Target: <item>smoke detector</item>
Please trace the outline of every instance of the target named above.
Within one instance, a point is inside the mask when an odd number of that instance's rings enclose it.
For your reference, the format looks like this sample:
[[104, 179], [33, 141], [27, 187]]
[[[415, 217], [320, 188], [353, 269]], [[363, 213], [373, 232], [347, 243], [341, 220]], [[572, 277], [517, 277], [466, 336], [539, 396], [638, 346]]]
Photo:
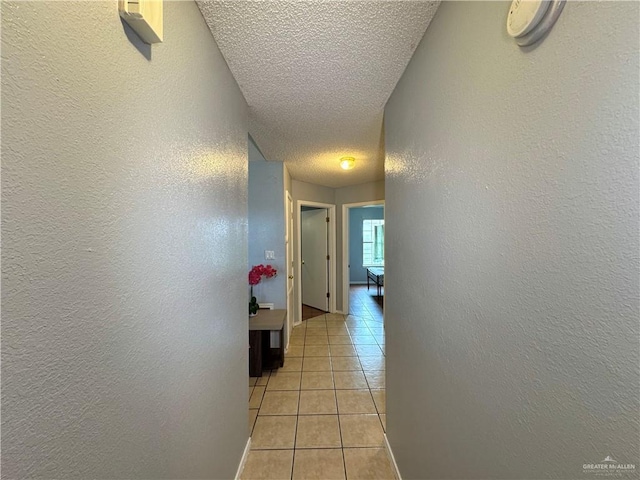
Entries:
[[516, 43], [520, 46], [528, 46], [535, 43], [545, 36], [555, 23], [565, 5], [566, 0], [513, 0], [507, 18], [507, 31], [509, 35], [515, 39]]

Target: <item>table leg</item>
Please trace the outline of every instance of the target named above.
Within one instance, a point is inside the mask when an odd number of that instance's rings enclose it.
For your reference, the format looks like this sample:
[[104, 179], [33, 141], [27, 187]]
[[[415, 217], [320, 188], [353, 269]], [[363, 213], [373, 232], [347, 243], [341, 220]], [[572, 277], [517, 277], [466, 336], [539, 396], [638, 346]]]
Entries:
[[249, 372], [251, 377], [262, 377], [262, 331], [256, 330], [249, 330], [249, 343], [250, 347], [249, 354]]
[[281, 367], [283, 367], [284, 363], [284, 332], [284, 324], [283, 327], [280, 331], [280, 349], [279, 356], [280, 354], [279, 365]]

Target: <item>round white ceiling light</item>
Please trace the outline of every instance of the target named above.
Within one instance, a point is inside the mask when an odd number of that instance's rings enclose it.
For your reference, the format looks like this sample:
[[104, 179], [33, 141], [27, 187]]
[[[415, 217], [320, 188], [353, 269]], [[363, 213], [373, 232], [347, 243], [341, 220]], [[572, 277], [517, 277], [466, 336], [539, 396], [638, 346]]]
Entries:
[[528, 46], [533, 44], [545, 36], [555, 23], [565, 4], [566, 0], [513, 0], [507, 18], [507, 31], [509, 35], [515, 39], [516, 43], [520, 46]]
[[355, 158], [353, 157], [342, 157], [340, 160], [340, 165], [342, 169], [347, 170], [353, 169], [355, 165]]

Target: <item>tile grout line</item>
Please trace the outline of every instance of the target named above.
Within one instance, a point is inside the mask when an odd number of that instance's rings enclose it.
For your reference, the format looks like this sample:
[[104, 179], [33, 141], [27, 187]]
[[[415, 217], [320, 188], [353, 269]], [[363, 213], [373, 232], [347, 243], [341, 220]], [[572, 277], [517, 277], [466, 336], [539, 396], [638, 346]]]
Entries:
[[[341, 451], [345, 480], [348, 480], [347, 470], [346, 463], [344, 448], [344, 440], [343, 440], [340, 412], [338, 404], [338, 400], [337, 389], [335, 383], [335, 376], [333, 376], [334, 386], [334, 395], [336, 406], [336, 411], [339, 431], [340, 437]], [[333, 363], [332, 365], [332, 374], [333, 372]], [[346, 323], [346, 315], [344, 319]], [[348, 326], [347, 331], [349, 334]], [[351, 338], [349, 335], [350, 340], [351, 342]]]
[[298, 388], [298, 402], [296, 412], [296, 419], [294, 433], [294, 438], [292, 456], [292, 461], [290, 475], [290, 480], [293, 480], [294, 470], [296, 458], [296, 454], [297, 436], [299, 417], [300, 403], [300, 399], [302, 388], [302, 372], [304, 371], [304, 367], [305, 359], [304, 350], [306, 346], [307, 330], [307, 326], [305, 326], [304, 338], [303, 343], [303, 353], [301, 365], [300, 382]]
[[[354, 358], [358, 365], [354, 370], [351, 364], [348, 370], [339, 370], [348, 378], [350, 372], [360, 372], [364, 376], [369, 394], [379, 421], [383, 430], [381, 415], [373, 397], [372, 386], [366, 375], [366, 371], [361, 360], [361, 352], [367, 354], [367, 346], [362, 346], [358, 350], [358, 345], [354, 344], [354, 336], [362, 335], [374, 337], [373, 338], [379, 351], [374, 355], [368, 356], [378, 356], [381, 354], [383, 360], [386, 355], [382, 348], [378, 339], [375, 335], [384, 337], [384, 331], [380, 334], [374, 334], [372, 328], [373, 322], [368, 318], [360, 317], [361, 323], [357, 323], [349, 328], [345, 321], [349, 315], [341, 315], [342, 322], [340, 324], [332, 323], [331, 327], [338, 327], [343, 324], [350, 342], [351, 349], [346, 358]], [[319, 335], [327, 339], [327, 355], [317, 358], [327, 358], [331, 375], [332, 386], [329, 390], [333, 392], [338, 424], [344, 473], [347, 479], [346, 460], [344, 442], [341, 422], [340, 421], [340, 410], [338, 404], [338, 389], [336, 383], [336, 372], [334, 365], [334, 361], [337, 357], [334, 356], [329, 340], [328, 321], [327, 316], [323, 314], [325, 331]], [[291, 468], [291, 474], [290, 478], [293, 479], [294, 473], [296, 454], [298, 449], [297, 440], [297, 435], [301, 413], [302, 376], [303, 376], [306, 361], [312, 359], [306, 355], [307, 338], [314, 335], [308, 335], [309, 331], [306, 324], [301, 347], [300, 382], [297, 391], [296, 424], [294, 434], [293, 453]], [[258, 411], [258, 416], [262, 410], [264, 399], [266, 395], [267, 389], [272, 380], [269, 375], [262, 394]], [[313, 447], [313, 449], [324, 450], [332, 450], [336, 447]], [[367, 446], [353, 447], [355, 449], [372, 449], [377, 447]], [[363, 388], [359, 388], [355, 387], [340, 389], [341, 390], [360, 390]], [[351, 330], [357, 328], [364, 330], [356, 333]], [[286, 448], [281, 449], [264, 449], [267, 450], [289, 450]], [[344, 335], [344, 332], [333, 332], [339, 335]], [[257, 383], [253, 385], [252, 391], [256, 389]], [[386, 390], [386, 387], [375, 389], [378, 390]], [[380, 324], [376, 322], [376, 328], [380, 328]], [[313, 390], [327, 390], [323, 388], [321, 389], [310, 389]], [[325, 415], [333, 415], [328, 413]]]

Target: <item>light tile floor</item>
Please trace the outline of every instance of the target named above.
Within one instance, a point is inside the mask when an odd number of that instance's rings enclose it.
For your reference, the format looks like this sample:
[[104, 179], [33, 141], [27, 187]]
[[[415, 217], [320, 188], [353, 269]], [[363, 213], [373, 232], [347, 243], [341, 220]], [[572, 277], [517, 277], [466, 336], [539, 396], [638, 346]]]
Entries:
[[249, 379], [249, 428], [252, 439], [251, 448], [241, 479], [320, 479], [324, 480], [341, 479], [354, 480], [395, 479], [394, 473], [383, 445], [383, 436], [386, 426], [385, 393], [384, 333], [381, 308], [375, 297], [375, 290], [367, 293], [366, 286], [352, 288], [350, 294], [353, 315], [326, 314], [315, 317], [294, 328], [283, 368], [264, 373], [262, 377]]

